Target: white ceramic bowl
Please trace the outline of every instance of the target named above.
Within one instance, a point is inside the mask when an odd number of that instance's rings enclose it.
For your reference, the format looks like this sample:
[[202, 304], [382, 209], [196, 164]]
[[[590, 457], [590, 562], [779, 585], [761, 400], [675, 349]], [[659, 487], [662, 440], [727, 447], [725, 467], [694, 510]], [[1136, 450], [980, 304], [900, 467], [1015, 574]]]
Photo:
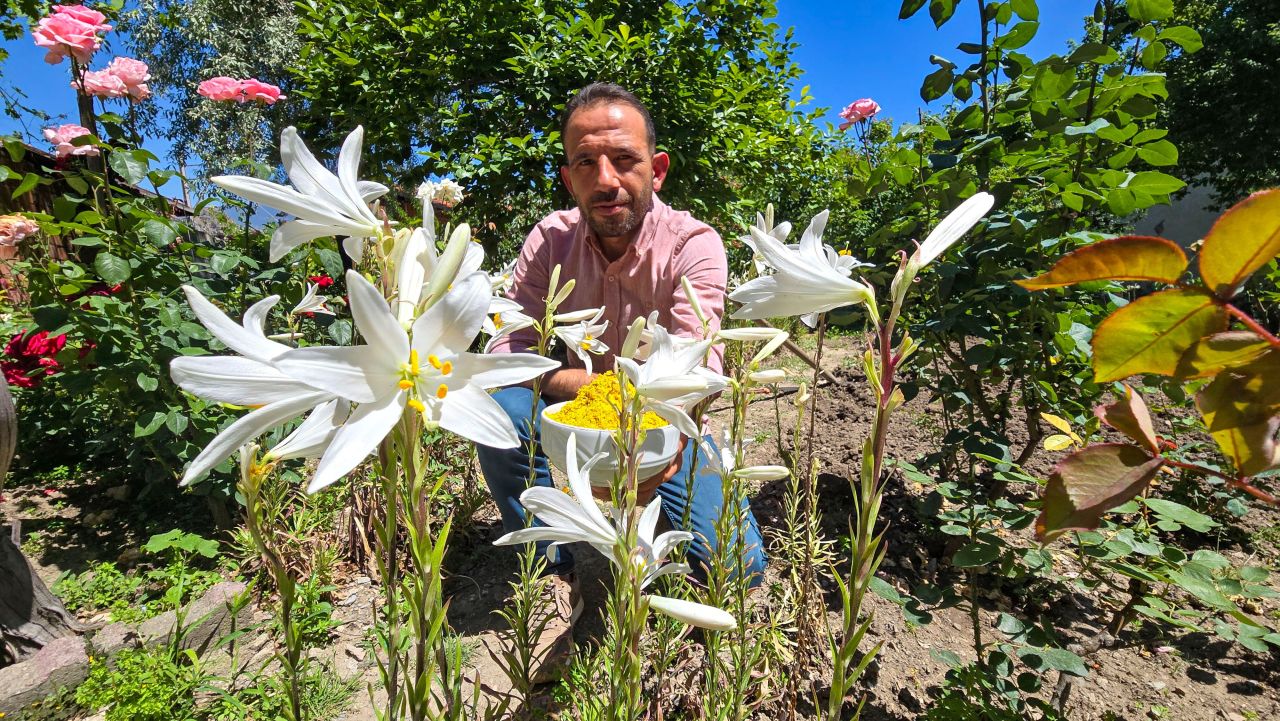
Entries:
[[[589, 482], [594, 486], [609, 487], [618, 464], [618, 453], [611, 431], [571, 426], [548, 417], [559, 411], [567, 402], [546, 406], [542, 413], [541, 426], [541, 443], [544, 451], [552, 463], [561, 470], [567, 472], [567, 443], [571, 434], [577, 437], [577, 461], [580, 469], [595, 453], [604, 452], [609, 455], [595, 465], [589, 474]], [[680, 449], [680, 433], [670, 424], [648, 430], [640, 449], [638, 476], [641, 480], [646, 480], [663, 470], [672, 460]]]

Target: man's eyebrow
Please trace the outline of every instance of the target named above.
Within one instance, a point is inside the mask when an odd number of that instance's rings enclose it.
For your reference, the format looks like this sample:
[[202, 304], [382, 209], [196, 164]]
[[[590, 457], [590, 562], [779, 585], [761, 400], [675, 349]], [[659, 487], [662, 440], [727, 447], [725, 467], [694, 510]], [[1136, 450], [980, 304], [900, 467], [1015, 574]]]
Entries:
[[[622, 145], [610, 149], [609, 154], [627, 154], [639, 157], [641, 154], [637, 148], [629, 145]], [[597, 153], [585, 150], [577, 150], [568, 160], [575, 162], [585, 157], [590, 157], [596, 155]]]

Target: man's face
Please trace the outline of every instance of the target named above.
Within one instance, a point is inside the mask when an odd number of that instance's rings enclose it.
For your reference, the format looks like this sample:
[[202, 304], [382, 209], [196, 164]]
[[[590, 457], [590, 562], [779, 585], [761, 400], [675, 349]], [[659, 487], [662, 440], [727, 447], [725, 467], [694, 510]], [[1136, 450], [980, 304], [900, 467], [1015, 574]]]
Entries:
[[568, 165], [561, 167], [561, 176], [591, 228], [600, 239], [632, 241], [651, 205], [653, 192], [661, 189], [669, 164], [667, 153], [650, 153], [643, 118], [637, 110], [626, 104], [601, 103], [575, 112], [568, 123], [563, 141]]

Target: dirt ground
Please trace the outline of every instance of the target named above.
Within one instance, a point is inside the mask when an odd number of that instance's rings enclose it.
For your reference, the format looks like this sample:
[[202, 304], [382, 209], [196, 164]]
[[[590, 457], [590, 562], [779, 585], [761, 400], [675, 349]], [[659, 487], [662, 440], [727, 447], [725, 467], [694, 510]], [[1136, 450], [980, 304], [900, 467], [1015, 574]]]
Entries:
[[[1280, 718], [1280, 653], [1254, 653], [1210, 633], [1163, 633], [1151, 623], [1125, 635], [1125, 644], [1089, 657], [1090, 675], [1075, 684], [1067, 715], [1080, 721], [1160, 719], [1237, 721]], [[875, 613], [871, 641], [884, 641], [864, 717], [874, 721], [914, 719], [938, 692], [947, 669], [938, 652], [949, 651], [966, 661], [973, 659], [969, 614], [956, 608], [934, 611], [931, 623], [912, 627], [898, 606], [873, 595], [869, 602]], [[471, 525], [456, 525], [447, 566], [446, 594], [450, 599], [450, 621], [471, 651], [471, 677], [493, 695], [508, 688], [504, 675], [486, 649], [496, 650], [502, 621], [493, 612], [504, 604], [515, 569], [514, 553], [491, 544], [502, 533], [495, 507], [490, 503], [478, 510]], [[821, 462], [820, 489], [825, 529], [833, 538], [844, 529], [849, 508], [849, 479], [856, 477], [862, 442], [869, 430], [871, 407], [866, 387], [851, 369], [856, 358], [849, 339], [839, 339], [826, 352], [824, 367], [836, 369], [841, 383], [820, 390], [814, 446]], [[119, 550], [144, 541], [119, 535], [121, 519], [84, 516], [69, 496], [24, 486], [6, 492], [0, 503], [0, 517], [24, 519], [24, 529], [42, 531], [42, 541], [29, 549], [42, 577], [50, 584], [62, 569], [81, 570], [91, 559], [114, 559]], [[922, 582], [947, 583], [959, 578], [947, 563], [946, 541], [919, 512], [928, 488], [894, 473], [889, 477], [882, 519], [889, 522], [888, 554], [879, 576], [903, 594]], [[353, 571], [341, 578], [331, 600], [341, 624], [330, 647], [312, 653], [344, 677], [358, 676], [377, 686], [377, 673], [368, 644], [378, 597], [376, 585], [366, 576]], [[989, 641], [1004, 638], [995, 627], [997, 615], [1037, 606], [1068, 641], [1090, 636], [1097, 630], [1103, 600], [1077, 590], [1063, 599], [1016, 598], [992, 583], [984, 587], [981, 616]], [[922, 395], [899, 411], [890, 430], [887, 457], [913, 462], [940, 444], [941, 410]], [[601, 635], [607, 563], [593, 553], [576, 553], [588, 609], [574, 636], [584, 644]], [[773, 403], [763, 397], [748, 414], [754, 462], [778, 463]], [[767, 537], [782, 527], [784, 483], [775, 482], [753, 490], [752, 508]], [[1278, 547], [1255, 548], [1240, 543], [1214, 549], [1235, 561], [1275, 565]], [[360, 721], [374, 718], [363, 688], [341, 720]], [[1280, 511], [1261, 508], [1250, 515], [1254, 526], [1280, 528]], [[1039, 450], [1027, 467], [1042, 475], [1057, 455]], [[115, 508], [124, 516], [127, 505], [84, 496], [85, 506]], [[1066, 569], [1072, 564], [1065, 545], [1052, 549]], [[802, 363], [788, 362], [797, 380], [807, 375]], [[1029, 497], [1034, 489], [1011, 487], [1014, 497]], [[772, 558], [769, 581], [776, 581], [780, 563]], [[713, 409], [713, 423], [723, 422], [724, 409]], [[784, 401], [784, 429], [793, 423]], [[1028, 529], [1017, 543], [1034, 544]]]

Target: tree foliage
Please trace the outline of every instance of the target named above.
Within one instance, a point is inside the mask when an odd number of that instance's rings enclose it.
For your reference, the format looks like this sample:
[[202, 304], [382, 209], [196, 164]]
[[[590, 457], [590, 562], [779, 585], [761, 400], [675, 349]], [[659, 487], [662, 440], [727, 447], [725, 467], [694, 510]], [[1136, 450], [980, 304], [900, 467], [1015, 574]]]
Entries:
[[500, 241], [519, 240], [535, 220], [553, 207], [565, 207], [571, 201], [556, 179], [560, 157], [559, 114], [573, 92], [591, 81], [613, 81], [628, 87], [650, 106], [658, 131], [658, 145], [674, 157], [663, 198], [723, 229], [738, 229], [745, 205], [753, 212], [767, 199], [786, 195], [806, 164], [820, 156], [820, 139], [790, 97], [800, 70], [789, 58], [794, 44], [778, 35], [773, 0], [704, 0], [683, 3], [634, 0], [619, 3], [590, 0], [469, 0], [393, 2], [386, 0], [305, 0], [299, 10], [303, 49], [293, 69], [300, 97], [306, 100], [298, 122], [319, 145], [332, 147], [353, 125], [365, 125], [369, 157], [409, 184], [433, 175], [452, 175], [468, 188], [467, 217], [492, 251]]
[[1168, 66], [1169, 102], [1165, 111], [1172, 140], [1182, 149], [1182, 163], [1188, 177], [1200, 177], [1215, 188], [1219, 205], [1227, 205], [1252, 192], [1280, 183], [1280, 127], [1274, 121], [1274, 108], [1280, 106], [1280, 77], [1275, 70], [1280, 63], [1280, 4], [1274, 0], [1178, 0], [1175, 16], [1180, 23], [1199, 29], [1205, 45], [1201, 51], [1172, 58]]
[[201, 168], [191, 176], [201, 178], [222, 173], [246, 161], [266, 161], [274, 154], [276, 137], [287, 122], [281, 107], [212, 102], [196, 94], [198, 82], [215, 76], [252, 77], [276, 84], [286, 80], [286, 65], [297, 58], [299, 46], [292, 2], [285, 0], [250, 2], [243, 0], [141, 0], [135, 9], [121, 16], [121, 27], [127, 34], [131, 53], [150, 67], [152, 91], [167, 98], [166, 105], [148, 104], [139, 107], [147, 134], [161, 136], [172, 142], [174, 161], [185, 165], [194, 160]]

